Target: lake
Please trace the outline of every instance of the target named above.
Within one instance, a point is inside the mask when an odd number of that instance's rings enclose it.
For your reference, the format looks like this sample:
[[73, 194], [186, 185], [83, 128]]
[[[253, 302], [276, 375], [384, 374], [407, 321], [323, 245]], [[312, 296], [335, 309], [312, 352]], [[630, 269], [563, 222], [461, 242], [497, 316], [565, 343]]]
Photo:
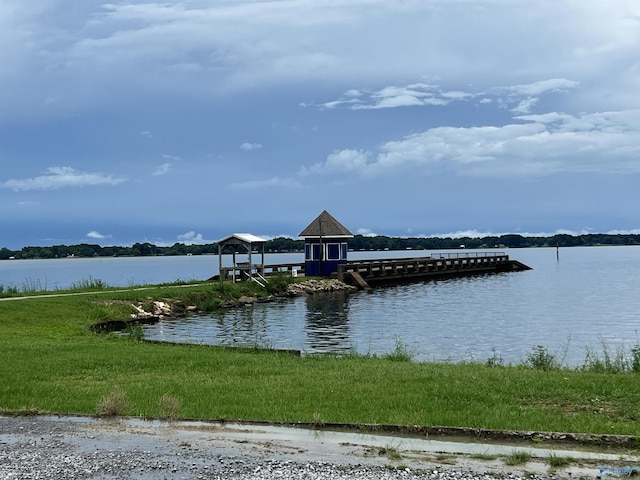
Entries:
[[[587, 346], [601, 354], [603, 344], [614, 354], [618, 348], [628, 348], [640, 342], [640, 247], [617, 246], [613, 247], [577, 247], [560, 249], [558, 259], [554, 248], [514, 249], [506, 251], [511, 257], [533, 267], [530, 271], [418, 282], [388, 287], [378, 287], [368, 292], [324, 294], [250, 306], [209, 315], [162, 321], [145, 327], [145, 336], [151, 339], [211, 344], [253, 345], [299, 349], [305, 352], [335, 352], [384, 353], [393, 350], [398, 342], [414, 353], [417, 360], [459, 361], [464, 360], [483, 361], [497, 354], [507, 363], [521, 363], [534, 345], [543, 345], [570, 365], [582, 364]], [[153, 257], [0, 261], [0, 284], [18, 286], [40, 282], [49, 289], [64, 288], [81, 279], [96, 278], [115, 286], [121, 286], [207, 278], [217, 273], [218, 256], [192, 256], [188, 257]], [[427, 255], [432, 252], [350, 252], [351, 259], [391, 257], [396, 258]], [[267, 263], [299, 262], [303, 254], [267, 255]]]

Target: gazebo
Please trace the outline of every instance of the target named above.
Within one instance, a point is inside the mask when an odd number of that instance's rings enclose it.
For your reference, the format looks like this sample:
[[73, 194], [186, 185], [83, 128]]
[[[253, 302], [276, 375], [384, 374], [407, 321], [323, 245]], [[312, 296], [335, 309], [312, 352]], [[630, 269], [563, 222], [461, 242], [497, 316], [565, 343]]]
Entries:
[[346, 240], [354, 236], [351, 232], [325, 210], [298, 235], [305, 238], [305, 276], [323, 276], [327, 277], [338, 271], [338, 265], [347, 263], [347, 256], [348, 248]]
[[[236, 271], [239, 271], [242, 280], [242, 274], [246, 275], [248, 279], [260, 283], [253, 275], [254, 265], [253, 267], [252, 256], [253, 247], [257, 246], [261, 247], [261, 257], [260, 268], [257, 268], [256, 275], [263, 280], [262, 274], [265, 266], [264, 257], [265, 253], [264, 248], [266, 240], [255, 235], [247, 233], [234, 233], [215, 242], [218, 246], [219, 267], [220, 277], [222, 279], [222, 258], [223, 250], [228, 247], [232, 248], [233, 257], [232, 274], [233, 282], [236, 283]], [[236, 253], [248, 253], [248, 262], [236, 263]]]

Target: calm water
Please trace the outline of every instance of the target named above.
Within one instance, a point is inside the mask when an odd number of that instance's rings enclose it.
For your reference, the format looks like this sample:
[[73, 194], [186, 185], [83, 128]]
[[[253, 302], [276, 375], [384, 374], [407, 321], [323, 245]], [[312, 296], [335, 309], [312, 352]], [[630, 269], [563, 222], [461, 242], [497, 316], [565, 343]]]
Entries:
[[[167, 321], [145, 327], [145, 336], [153, 339], [213, 344], [261, 345], [299, 349], [309, 352], [355, 350], [362, 353], [388, 353], [399, 340], [422, 360], [485, 360], [497, 352], [507, 362], [521, 362], [533, 345], [542, 344], [565, 358], [567, 363], [574, 365], [584, 361], [585, 347], [590, 346], [600, 353], [603, 342], [612, 349], [640, 343], [640, 247], [578, 247], [561, 249], [558, 261], [555, 249], [520, 249], [507, 251], [510, 256], [533, 267], [532, 271], [413, 283], [352, 294], [332, 294], [303, 297], [226, 311], [219, 314]], [[217, 256], [124, 259], [80, 259], [22, 262], [22, 270], [16, 261], [0, 262], [0, 283], [20, 285], [26, 279], [46, 278], [49, 289], [92, 276], [115, 286], [209, 277], [217, 272]], [[400, 257], [424, 255], [429, 252], [357, 252], [349, 258]], [[299, 255], [269, 256], [266, 263], [300, 261]]]

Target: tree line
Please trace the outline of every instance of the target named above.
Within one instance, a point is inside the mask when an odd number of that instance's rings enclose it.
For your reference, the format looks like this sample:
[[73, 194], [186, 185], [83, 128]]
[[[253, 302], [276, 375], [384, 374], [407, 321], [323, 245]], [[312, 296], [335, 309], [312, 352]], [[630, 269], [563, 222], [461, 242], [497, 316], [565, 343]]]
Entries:
[[[594, 234], [576, 235], [560, 234], [544, 237], [523, 236], [516, 234], [495, 236], [451, 238], [447, 237], [412, 238], [381, 236], [366, 236], [358, 235], [347, 241], [351, 250], [432, 250], [466, 248], [474, 249], [493, 248], [560, 247], [611, 245], [640, 245], [640, 234]], [[217, 254], [217, 245], [213, 244], [190, 245], [179, 243], [169, 246], [158, 246], [147, 242], [126, 246], [102, 246], [95, 244], [60, 245], [48, 246], [28, 246], [18, 250], [0, 248], [0, 260], [13, 259], [41, 259], [75, 257], [142, 256], [165, 256]], [[282, 237], [266, 241], [265, 253], [292, 253], [304, 251], [304, 241]]]

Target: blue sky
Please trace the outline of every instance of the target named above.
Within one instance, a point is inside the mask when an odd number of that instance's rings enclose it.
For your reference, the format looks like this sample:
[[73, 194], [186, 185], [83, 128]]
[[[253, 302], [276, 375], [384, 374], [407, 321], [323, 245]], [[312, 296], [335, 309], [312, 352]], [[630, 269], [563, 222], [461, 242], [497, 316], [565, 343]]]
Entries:
[[640, 3], [634, 0], [557, 0], [522, 2], [507, 0], [182, 0], [151, 1], [0, 0], [0, 248], [87, 242], [103, 245], [208, 243], [234, 232], [296, 237], [324, 208], [355, 233], [403, 236], [640, 232], [637, 202], [640, 173]]

